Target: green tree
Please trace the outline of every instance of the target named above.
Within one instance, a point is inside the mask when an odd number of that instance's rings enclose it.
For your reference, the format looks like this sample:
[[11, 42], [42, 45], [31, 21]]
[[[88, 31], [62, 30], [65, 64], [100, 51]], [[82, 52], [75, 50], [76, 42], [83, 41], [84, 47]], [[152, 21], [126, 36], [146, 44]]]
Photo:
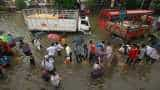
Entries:
[[78, 0], [55, 0], [55, 7], [58, 8], [69, 9], [73, 9], [74, 8], [77, 1]]
[[27, 7], [26, 3], [24, 1], [26, 0], [16, 0], [16, 5], [17, 9], [23, 9]]
[[141, 2], [143, 0], [126, 0], [126, 8], [131, 9], [133, 9], [140, 8]]
[[151, 8], [156, 9], [160, 9], [160, 0], [154, 0], [151, 5]]

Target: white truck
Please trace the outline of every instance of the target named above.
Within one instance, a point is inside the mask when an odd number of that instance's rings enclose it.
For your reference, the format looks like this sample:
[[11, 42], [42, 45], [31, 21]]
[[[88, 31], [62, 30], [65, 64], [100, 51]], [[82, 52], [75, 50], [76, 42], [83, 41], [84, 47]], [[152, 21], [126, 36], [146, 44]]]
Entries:
[[81, 17], [80, 18], [78, 10], [59, 10], [43, 9], [25, 9], [23, 10], [23, 14], [25, 22], [25, 23], [30, 31], [60, 31], [71, 32], [75, 32], [79, 31], [82, 32], [86, 32], [90, 31], [91, 26], [90, 25], [89, 20], [87, 16]]

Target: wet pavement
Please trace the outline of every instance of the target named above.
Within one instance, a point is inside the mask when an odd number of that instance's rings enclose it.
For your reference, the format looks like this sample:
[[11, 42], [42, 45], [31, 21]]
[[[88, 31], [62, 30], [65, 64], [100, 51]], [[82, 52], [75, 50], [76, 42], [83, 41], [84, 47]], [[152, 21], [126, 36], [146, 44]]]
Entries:
[[[73, 63], [75, 64], [67, 65], [63, 64], [63, 58], [65, 56], [57, 57], [56, 62], [56, 66], [57, 70], [60, 74], [62, 77], [62, 88], [59, 90], [160, 90], [160, 77], [159, 79], [160, 73], [160, 63], [158, 62], [153, 65], [145, 65], [141, 64], [134, 67], [129, 68], [124, 66], [124, 60], [123, 60], [121, 55], [116, 53], [116, 57], [114, 58], [114, 62], [111, 66], [106, 64], [105, 69], [105, 74], [103, 77], [96, 80], [92, 80], [90, 77], [91, 65], [85, 63], [79, 64]], [[27, 42], [29, 42], [33, 49], [33, 53], [36, 59], [36, 67], [32, 67], [31, 68], [29, 64], [23, 62], [23, 58], [18, 55], [14, 58], [13, 63], [10, 68], [6, 68], [6, 74], [8, 78], [4, 80], [0, 80], [0, 90], [44, 90], [42, 89], [49, 90], [54, 90], [52, 85], [50, 83], [44, 82], [41, 78], [41, 70], [40, 63], [46, 53], [45, 51], [38, 51], [32, 46], [31, 41], [31, 34], [27, 29], [24, 23], [22, 16], [19, 14], [15, 15], [12, 15], [9, 17], [6, 16], [4, 20], [0, 19], [0, 30], [4, 30], [8, 32], [11, 32], [16, 36], [24, 37]], [[91, 18], [93, 34], [91, 36], [85, 35], [86, 40], [89, 40], [89, 38], [96, 40], [102, 40], [107, 38], [109, 34], [107, 34], [102, 31], [97, 31], [97, 26], [95, 21], [95, 17]], [[42, 41], [44, 47], [48, 47], [51, 43], [47, 40], [47, 36], [46, 35], [41, 37], [41, 41]], [[75, 37], [81, 34], [73, 33], [69, 33], [71, 34], [67, 34], [67, 41], [70, 42]]]

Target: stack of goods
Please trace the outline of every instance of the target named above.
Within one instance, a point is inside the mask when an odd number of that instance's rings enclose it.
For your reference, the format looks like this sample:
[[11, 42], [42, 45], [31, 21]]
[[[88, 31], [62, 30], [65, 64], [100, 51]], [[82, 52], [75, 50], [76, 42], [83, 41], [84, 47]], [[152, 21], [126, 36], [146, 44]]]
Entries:
[[51, 14], [36, 14], [28, 16], [28, 18], [38, 18], [39, 20], [39, 18], [52, 19], [58, 19], [58, 14], [55, 15]]

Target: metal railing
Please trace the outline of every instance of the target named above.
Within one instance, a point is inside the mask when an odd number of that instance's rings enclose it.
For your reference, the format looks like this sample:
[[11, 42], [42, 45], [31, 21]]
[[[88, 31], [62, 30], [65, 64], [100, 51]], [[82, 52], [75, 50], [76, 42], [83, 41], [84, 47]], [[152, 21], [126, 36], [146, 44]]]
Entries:
[[[78, 17], [78, 10], [58, 10], [43, 8], [38, 8], [34, 9], [23, 9], [22, 13], [23, 12], [24, 19], [25, 18], [28, 16], [36, 14], [38, 15], [41, 14], [49, 14], [54, 16], [55, 15], [59, 16], [58, 17], [62, 16], [66, 18], [75, 19], [79, 18]], [[70, 18], [71, 17], [73, 18]]]

